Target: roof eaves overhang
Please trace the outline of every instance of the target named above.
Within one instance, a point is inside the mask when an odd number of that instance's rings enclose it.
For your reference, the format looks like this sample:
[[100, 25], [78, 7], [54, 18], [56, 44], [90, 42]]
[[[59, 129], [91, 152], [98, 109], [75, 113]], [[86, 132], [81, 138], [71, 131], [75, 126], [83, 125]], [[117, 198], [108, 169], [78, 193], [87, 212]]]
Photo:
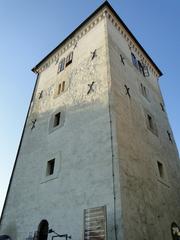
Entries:
[[88, 18], [84, 21], [69, 35], [55, 48], [39, 62], [32, 70], [35, 73], [37, 73], [37, 70], [41, 64], [45, 61], [61, 47], [67, 41], [73, 38], [76, 33], [92, 18], [100, 11], [105, 7], [108, 7], [118, 20], [121, 23], [125, 30], [126, 30], [137, 45], [140, 48], [147, 58], [151, 63], [157, 71], [159, 75], [159, 77], [163, 75], [163, 74], [159, 68], [157, 66], [152, 59], [147, 53], [145, 50], [132, 33], [128, 28], [126, 25], [113, 8], [109, 3], [110, 2], [106, 1], [96, 9]]

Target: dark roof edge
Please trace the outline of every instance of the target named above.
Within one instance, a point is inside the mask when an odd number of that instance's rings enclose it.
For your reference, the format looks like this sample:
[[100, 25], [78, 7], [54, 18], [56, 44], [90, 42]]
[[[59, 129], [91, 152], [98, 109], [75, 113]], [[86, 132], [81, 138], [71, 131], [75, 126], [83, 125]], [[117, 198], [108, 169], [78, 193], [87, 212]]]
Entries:
[[34, 72], [35, 72], [36, 68], [37, 68], [49, 57], [60, 47], [68, 40], [72, 38], [79, 29], [84, 25], [95, 15], [105, 6], [110, 6], [110, 4], [106, 1], [101, 5], [87, 18], [69, 35], [55, 48], [47, 55], [31, 70]]
[[156, 69], [159, 74], [159, 76], [162, 76], [163, 74], [159, 68], [157, 66], [152, 59], [147, 53], [145, 50], [132, 33], [128, 28], [126, 25], [113, 8], [109, 3], [110, 2], [106, 1], [101, 5], [85, 20], [69, 35], [55, 48], [39, 62], [32, 70], [34, 72], [36, 72], [36, 69], [46, 60], [60, 47], [68, 40], [72, 38], [79, 29], [85, 24], [95, 15], [104, 7], [107, 6], [112, 12], [120, 22], [128, 33], [129, 33], [132, 38], [135, 42], [141, 49], [145, 55], [152, 64]]

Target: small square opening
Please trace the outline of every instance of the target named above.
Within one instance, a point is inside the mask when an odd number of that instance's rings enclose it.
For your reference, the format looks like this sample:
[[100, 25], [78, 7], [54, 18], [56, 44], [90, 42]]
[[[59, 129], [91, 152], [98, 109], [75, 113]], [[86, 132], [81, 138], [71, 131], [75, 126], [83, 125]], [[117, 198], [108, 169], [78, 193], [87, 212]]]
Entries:
[[62, 90], [60, 91], [64, 92], [65, 88], [65, 81], [63, 81], [62, 84]]
[[64, 93], [65, 87], [65, 81], [64, 81], [58, 85], [58, 89], [57, 94], [60, 95], [63, 91]]
[[59, 84], [58, 89], [58, 96], [61, 92], [61, 84]]
[[145, 109], [145, 113], [146, 125], [148, 129], [149, 130], [155, 135], [158, 137], [158, 131], [156, 123], [154, 117], [151, 113], [146, 110]]
[[146, 87], [141, 83], [141, 92], [143, 96], [147, 99], [148, 99], [148, 96]]
[[164, 178], [164, 171], [163, 164], [162, 163], [158, 161], [157, 163], [158, 167], [159, 175], [161, 178]]
[[54, 171], [55, 161], [55, 159], [52, 159], [48, 161], [47, 164], [47, 169], [46, 174], [47, 176], [52, 175], [53, 175]]
[[55, 127], [59, 125], [60, 123], [60, 119], [61, 113], [60, 112], [56, 114], [55, 113], [54, 120], [53, 127]]
[[148, 114], [147, 116], [148, 120], [149, 127], [152, 131], [154, 129], [153, 125], [153, 121], [152, 117]]

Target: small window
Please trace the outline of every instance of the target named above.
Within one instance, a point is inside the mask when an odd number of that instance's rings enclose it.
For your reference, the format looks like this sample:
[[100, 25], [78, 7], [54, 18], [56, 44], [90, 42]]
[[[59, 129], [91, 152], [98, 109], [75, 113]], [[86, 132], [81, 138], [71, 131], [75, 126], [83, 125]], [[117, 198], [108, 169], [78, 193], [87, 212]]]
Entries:
[[141, 92], [143, 96], [147, 99], [148, 99], [148, 92], [145, 86], [141, 83]]
[[52, 113], [49, 119], [49, 134], [53, 133], [55, 131], [64, 126], [65, 120], [65, 109], [64, 107], [60, 107], [53, 113]]
[[60, 93], [64, 92], [65, 88], [65, 81], [64, 81], [58, 85], [58, 90], [57, 94], [59, 95]]
[[153, 130], [153, 119], [152, 118], [149, 114], [147, 115], [149, 126], [150, 129]]
[[63, 58], [60, 62], [58, 66], [58, 73], [64, 70], [65, 66], [65, 58]]
[[55, 114], [54, 118], [54, 122], [53, 127], [57, 127], [60, 123], [60, 119], [61, 113], [60, 112], [56, 114]]
[[137, 59], [135, 55], [131, 52], [131, 56], [133, 65], [138, 69], [141, 74], [143, 74], [144, 77], [148, 77], [149, 75], [149, 71], [147, 66], [145, 65], [144, 64], [142, 61], [138, 60]]
[[61, 92], [61, 82], [58, 87], [58, 96]]
[[51, 159], [53, 160], [49, 160], [47, 163], [47, 169], [46, 174], [47, 176], [52, 175], [53, 175], [54, 171], [55, 161], [55, 159]]
[[149, 75], [149, 73], [148, 66], [144, 65], [141, 61], [138, 60], [138, 65], [140, 73], [144, 75], [144, 77], [148, 77]]
[[138, 64], [139, 70], [144, 76], [144, 68], [141, 62], [138, 60]]
[[147, 128], [153, 133], [158, 136], [157, 126], [156, 125], [154, 118], [149, 112], [146, 112], [146, 116]]
[[143, 73], [144, 77], [149, 77], [150, 75], [148, 67], [149, 66], [143, 65]]
[[65, 81], [63, 81], [62, 84], [62, 92], [64, 92], [65, 88]]
[[159, 174], [160, 178], [164, 178], [164, 171], [163, 164], [162, 163], [158, 161], [157, 163], [158, 167]]
[[138, 65], [137, 60], [134, 54], [132, 52], [131, 54], [132, 62], [135, 67], [138, 68], [138, 66], [137, 63]]
[[66, 57], [66, 67], [70, 64], [72, 63], [73, 56], [73, 52], [69, 52], [71, 53]]

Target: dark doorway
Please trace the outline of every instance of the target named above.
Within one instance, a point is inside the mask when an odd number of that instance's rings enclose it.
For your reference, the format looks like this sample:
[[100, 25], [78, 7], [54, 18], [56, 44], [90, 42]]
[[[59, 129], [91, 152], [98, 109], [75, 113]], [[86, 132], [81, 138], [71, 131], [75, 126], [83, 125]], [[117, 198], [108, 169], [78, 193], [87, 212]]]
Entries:
[[37, 240], [47, 240], [48, 236], [48, 231], [49, 225], [47, 220], [42, 220], [39, 225], [38, 230], [38, 236]]
[[180, 240], [180, 229], [178, 225], [174, 222], [171, 224], [171, 231], [173, 240]]
[[7, 235], [1, 235], [0, 238], [0, 240], [11, 240], [11, 238]]

